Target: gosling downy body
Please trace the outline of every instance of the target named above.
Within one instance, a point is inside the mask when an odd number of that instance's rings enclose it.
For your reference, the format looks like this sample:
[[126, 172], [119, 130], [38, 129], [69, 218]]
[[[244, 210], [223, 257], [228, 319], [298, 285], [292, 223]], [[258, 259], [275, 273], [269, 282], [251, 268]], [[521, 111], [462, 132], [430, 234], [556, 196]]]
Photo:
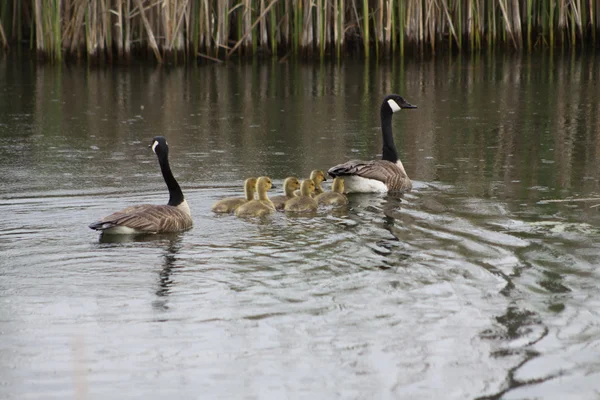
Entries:
[[369, 161], [354, 160], [334, 166], [327, 171], [334, 178], [340, 176], [345, 179], [345, 193], [378, 193], [408, 191], [412, 190], [412, 183], [399, 159], [392, 132], [392, 114], [403, 109], [413, 109], [418, 107], [410, 104], [399, 95], [394, 94], [386, 97], [381, 105], [380, 114], [381, 120], [383, 144], [382, 159]]
[[275, 211], [275, 207], [269, 198], [268, 199], [267, 191], [273, 187], [270, 177], [259, 177], [256, 186], [258, 194], [258, 200], [252, 200], [241, 205], [235, 211], [235, 215], [239, 217], [259, 217], [267, 215]]
[[165, 205], [155, 205], [147, 204], [131, 206], [116, 212], [100, 220], [89, 225], [90, 228], [99, 231], [103, 234], [149, 234], [175, 232], [183, 231], [189, 229], [193, 226], [190, 209], [179, 185], [171, 172], [168, 159], [168, 145], [166, 139], [160, 135], [153, 139], [151, 147], [158, 159], [162, 174], [170, 194], [169, 202]]
[[217, 202], [212, 206], [211, 210], [216, 213], [232, 213], [241, 205], [249, 201], [254, 200], [254, 195], [256, 188], [257, 178], [249, 178], [244, 181], [244, 187], [245, 197], [234, 197], [222, 199]]
[[295, 177], [289, 177], [284, 180], [283, 187], [285, 195], [280, 195], [274, 196], [270, 198], [274, 205], [277, 210], [283, 210], [284, 208], [285, 202], [294, 197], [296, 197], [294, 191], [300, 188], [300, 184], [299, 180]]
[[307, 179], [302, 181], [301, 188], [301, 195], [293, 198], [287, 201], [284, 208], [285, 211], [302, 213], [307, 212], [315, 212], [318, 207], [317, 201], [310, 196], [314, 193], [315, 187], [315, 183], [311, 179]]
[[316, 196], [315, 199], [319, 205], [334, 206], [342, 206], [348, 204], [348, 200], [344, 194], [344, 179], [340, 177], [334, 178], [332, 188], [330, 192], [325, 192]]

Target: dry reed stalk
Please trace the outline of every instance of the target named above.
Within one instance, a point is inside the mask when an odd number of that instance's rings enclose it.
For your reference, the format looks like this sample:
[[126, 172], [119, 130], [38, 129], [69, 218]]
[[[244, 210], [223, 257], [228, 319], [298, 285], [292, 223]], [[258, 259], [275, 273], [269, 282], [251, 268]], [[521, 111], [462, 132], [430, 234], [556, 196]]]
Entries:
[[393, 4], [393, 0], [387, 0], [385, 5], [386, 7], [386, 15], [384, 39], [384, 50], [386, 54], [390, 54], [392, 42], [392, 38], [395, 34], [393, 27], [393, 15], [394, 15], [393, 11], [394, 7]]
[[368, 0], [363, 0], [363, 27], [362, 31], [363, 37], [363, 43], [365, 55], [365, 58], [369, 59], [369, 50], [370, 46], [369, 33], [369, 13]]
[[314, 35], [313, 26], [312, 9], [313, 7], [312, 0], [307, 0], [307, 6], [303, 8], [302, 38], [301, 46], [305, 54], [312, 55], [312, 52], [314, 44]]
[[34, 6], [35, 12], [35, 31], [36, 45], [38, 52], [45, 54], [44, 41], [44, 33], [42, 15], [42, 4], [41, 0], [35, 0]]
[[1, 22], [0, 23], [0, 39], [3, 41], [1, 41], [3, 49], [8, 49], [8, 42], [3, 26]]
[[516, 40], [513, 34], [510, 21], [507, 12], [506, 3], [504, 3], [508, 0], [499, 0], [499, 4], [505, 24], [505, 30], [510, 36], [512, 40], [515, 47], [519, 47]]
[[251, 0], [244, 0], [244, 10], [243, 19], [244, 23], [243, 30], [244, 34], [243, 35], [244, 41], [240, 44], [243, 44], [246, 51], [247, 51], [253, 41], [252, 28], [252, 23], [251, 19], [252, 15], [252, 7]]
[[[124, 27], [124, 53], [125, 57], [129, 57], [131, 53], [132, 32], [131, 21], [127, 14], [124, 19], [125, 26]], [[128, 12], [131, 8], [131, 0], [126, 0], [126, 6], [125, 8]]]
[[[267, 25], [266, 18], [262, 18], [260, 19], [259, 28], [259, 37], [258, 35], [259, 42], [259, 46], [264, 49], [266, 48], [268, 44]], [[265, 0], [260, 0], [260, 14], [263, 15], [265, 14]]]
[[117, 8], [116, 10], [110, 10], [117, 18], [117, 22], [114, 26], [115, 32], [115, 37], [114, 42], [116, 46], [118, 58], [121, 59], [123, 56], [123, 50], [124, 32], [123, 25], [124, 21], [123, 14], [123, 0], [116, 0], [116, 4]]
[[265, 8], [261, 14], [250, 28], [244, 35], [243, 37], [239, 39], [237, 43], [231, 49], [227, 54], [227, 58], [229, 58], [247, 38], [247, 36], [251, 34], [252, 31], [255, 27], [264, 17], [271, 8], [272, 6], [276, 4], [279, 0], [272, 0], [270, 4]]
[[139, 9], [141, 18], [143, 22], [148, 39], [149, 39], [151, 48], [154, 53], [156, 60], [160, 63], [164, 62], [163, 61], [150, 23], [145, 13], [141, 0], [134, 0], [138, 9]]

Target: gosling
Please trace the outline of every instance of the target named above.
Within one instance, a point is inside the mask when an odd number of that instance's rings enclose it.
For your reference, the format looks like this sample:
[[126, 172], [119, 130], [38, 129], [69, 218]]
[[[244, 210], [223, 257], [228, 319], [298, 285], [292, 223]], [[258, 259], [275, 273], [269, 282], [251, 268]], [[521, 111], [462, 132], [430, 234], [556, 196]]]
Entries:
[[280, 195], [274, 196], [270, 198], [274, 205], [277, 210], [284, 210], [285, 202], [294, 197], [296, 197], [294, 191], [300, 188], [300, 184], [299, 180], [295, 177], [289, 177], [284, 180], [283, 188], [285, 195]]
[[[324, 191], [321, 186], [322, 181], [326, 181], [326, 177], [323, 171], [319, 170], [313, 170], [310, 175], [310, 179], [314, 181], [315, 187], [314, 193], [310, 196], [312, 197], [316, 197], [315, 196], [324, 192]], [[300, 191], [296, 190], [295, 192], [296, 196], [300, 196], [301, 195]]]
[[215, 203], [212, 207], [212, 211], [216, 213], [233, 213], [238, 207], [247, 202], [254, 200], [254, 196], [257, 180], [258, 179], [253, 177], [245, 180], [244, 183], [244, 187], [245, 197], [236, 197], [226, 198], [219, 201]]
[[330, 192], [325, 192], [320, 194], [315, 197], [315, 199], [319, 205], [332, 206], [337, 207], [342, 206], [348, 204], [348, 198], [343, 194], [344, 190], [344, 180], [340, 177], [336, 177], [333, 181], [332, 188]]
[[265, 216], [275, 211], [275, 206], [268, 197], [267, 192], [269, 190], [273, 187], [270, 177], [259, 177], [256, 186], [258, 194], [258, 200], [252, 200], [245, 203], [238, 207], [235, 211], [235, 215], [239, 217], [260, 217]]
[[314, 194], [315, 186], [315, 182], [311, 179], [307, 179], [302, 181], [301, 188], [301, 195], [288, 200], [285, 204], [284, 210], [292, 212], [315, 212], [318, 207], [318, 202], [310, 196]]

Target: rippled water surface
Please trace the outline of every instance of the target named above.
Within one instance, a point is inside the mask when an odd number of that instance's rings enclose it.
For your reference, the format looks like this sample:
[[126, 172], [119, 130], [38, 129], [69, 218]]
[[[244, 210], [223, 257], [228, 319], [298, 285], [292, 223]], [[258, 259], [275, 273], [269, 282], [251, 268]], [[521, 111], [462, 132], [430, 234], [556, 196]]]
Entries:
[[[592, 399], [600, 397], [600, 248], [600, 164], [600, 68], [594, 55], [458, 58], [419, 62], [309, 66], [294, 63], [166, 68], [144, 67], [93, 69], [37, 65], [21, 58], [0, 60], [0, 144], [0, 399], [206, 398], [219, 399], [345, 398], [356, 399]], [[401, 157], [415, 187], [407, 195], [353, 195], [347, 209], [319, 212], [315, 218], [294, 218], [281, 213], [259, 221], [212, 215], [210, 207], [217, 199], [238, 194], [244, 177], [269, 174], [279, 188], [287, 175], [307, 176], [313, 168], [324, 169], [350, 158], [375, 158], [381, 150], [378, 104], [389, 92], [398, 92], [420, 108], [395, 114], [394, 133]], [[102, 240], [86, 225], [111, 212], [136, 203], [165, 203], [167, 195], [155, 157], [147, 146], [158, 133], [169, 138], [171, 164], [191, 207], [196, 226], [183, 234]]]

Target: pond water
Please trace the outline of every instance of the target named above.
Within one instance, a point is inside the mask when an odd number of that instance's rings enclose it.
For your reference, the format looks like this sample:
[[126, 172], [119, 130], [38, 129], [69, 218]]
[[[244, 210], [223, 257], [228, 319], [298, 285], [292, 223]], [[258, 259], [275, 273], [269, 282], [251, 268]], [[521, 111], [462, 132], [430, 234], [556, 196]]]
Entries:
[[[494, 55], [374, 64], [234, 64], [176, 68], [144, 66], [102, 68], [43, 65], [15, 56], [0, 60], [0, 173], [0, 399], [204, 398], [219, 399], [343, 398], [360, 399], [588, 399], [600, 397], [600, 229], [600, 117], [600, 57], [591, 54], [519, 56]], [[348, 208], [335, 212], [320, 211], [315, 218], [294, 218], [280, 213], [261, 221], [213, 215], [209, 206], [220, 198], [240, 193], [242, 180], [248, 176], [269, 175], [279, 188], [286, 175], [307, 176], [313, 168], [324, 169], [351, 158], [377, 158], [382, 150], [378, 107], [385, 94], [397, 92], [419, 108], [394, 115], [394, 133], [401, 157], [415, 187], [408, 195], [352, 195]], [[133, 203], [166, 203], [168, 197], [155, 157], [148, 146], [157, 133], [169, 139], [171, 165], [191, 206], [195, 228], [180, 234], [106, 240], [86, 226], [99, 218]]]

